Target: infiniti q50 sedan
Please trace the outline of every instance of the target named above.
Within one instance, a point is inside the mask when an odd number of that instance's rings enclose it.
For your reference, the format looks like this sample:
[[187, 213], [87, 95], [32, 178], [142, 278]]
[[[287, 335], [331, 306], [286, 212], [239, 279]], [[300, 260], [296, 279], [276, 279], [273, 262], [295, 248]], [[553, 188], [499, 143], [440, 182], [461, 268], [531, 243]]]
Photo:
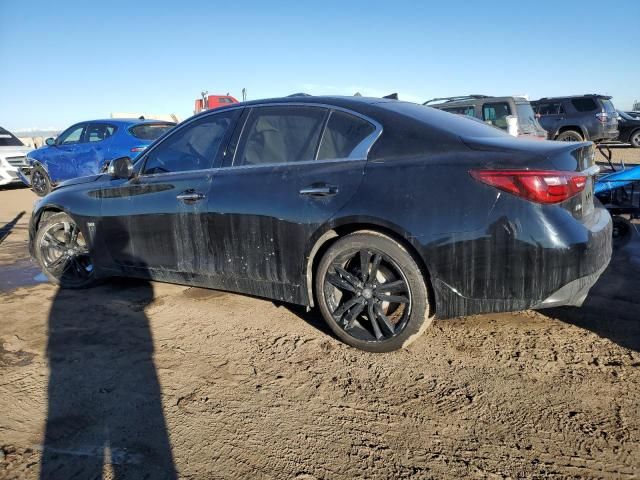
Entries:
[[107, 173], [65, 182], [37, 203], [30, 222], [31, 251], [50, 280], [64, 288], [83, 288], [107, 276], [129, 276], [238, 292], [318, 308], [334, 334], [349, 345], [380, 353], [404, 347], [419, 336], [434, 318], [565, 305], [580, 305], [611, 257], [611, 218], [593, 196], [594, 154], [593, 144], [521, 140], [469, 119], [411, 103], [372, 98], [294, 97], [237, 104], [193, 116], [152, 145], [133, 163], [126, 157], [113, 160]]

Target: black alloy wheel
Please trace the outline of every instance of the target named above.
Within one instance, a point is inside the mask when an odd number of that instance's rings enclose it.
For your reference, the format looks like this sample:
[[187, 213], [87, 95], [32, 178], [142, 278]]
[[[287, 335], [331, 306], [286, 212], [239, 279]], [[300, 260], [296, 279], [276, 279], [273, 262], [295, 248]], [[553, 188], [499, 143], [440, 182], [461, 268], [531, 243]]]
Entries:
[[45, 170], [41, 166], [37, 166], [32, 169], [31, 175], [31, 185], [32, 189], [38, 196], [42, 197], [48, 194], [51, 190], [51, 183], [49, 178]]
[[361, 232], [349, 235], [338, 241], [327, 251], [318, 268], [316, 291], [323, 316], [336, 335], [348, 344], [370, 351], [391, 351], [405, 346], [418, 336], [431, 319], [427, 319], [428, 307], [426, 287], [419, 267], [404, 247], [388, 237], [372, 232]]
[[43, 271], [51, 282], [66, 288], [84, 288], [94, 283], [95, 279], [93, 264], [87, 243], [77, 224], [66, 213], [57, 213], [43, 221], [38, 230], [36, 237], [36, 247], [35, 251], [37, 259]]

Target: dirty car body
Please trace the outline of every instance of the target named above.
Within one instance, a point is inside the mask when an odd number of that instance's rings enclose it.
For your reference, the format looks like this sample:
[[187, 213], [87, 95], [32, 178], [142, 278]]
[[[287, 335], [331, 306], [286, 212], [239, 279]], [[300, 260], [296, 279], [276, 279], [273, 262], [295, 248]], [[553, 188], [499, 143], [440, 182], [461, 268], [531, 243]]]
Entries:
[[[313, 275], [319, 258], [332, 242], [354, 231], [375, 231], [392, 238], [418, 261], [438, 318], [559, 305], [580, 305], [590, 288], [608, 264], [611, 254], [611, 218], [593, 196], [594, 152], [592, 143], [565, 143], [516, 139], [498, 130], [466, 118], [411, 103], [369, 98], [307, 97], [248, 102], [197, 115], [184, 122], [140, 156], [130, 178], [115, 178], [106, 174], [75, 180], [62, 185], [36, 204], [30, 227], [32, 249], [39, 223], [56, 212], [65, 212], [76, 221], [92, 252], [96, 276], [130, 276], [239, 292], [302, 305], [314, 305]], [[279, 162], [278, 149], [269, 147], [279, 128], [300, 128], [301, 123], [276, 123], [293, 109], [320, 123], [317, 132], [296, 144], [311, 154], [292, 162]], [[367, 123], [357, 144], [350, 145], [339, 158], [326, 157], [325, 138], [332, 116], [345, 116]], [[581, 189], [560, 202], [541, 203], [516, 192], [520, 181], [538, 185], [553, 174], [580, 183]], [[179, 154], [169, 148], [198, 130], [209, 131], [217, 128], [215, 148], [179, 148]], [[259, 137], [246, 139], [252, 128]], [[522, 180], [523, 171], [532, 175]]]

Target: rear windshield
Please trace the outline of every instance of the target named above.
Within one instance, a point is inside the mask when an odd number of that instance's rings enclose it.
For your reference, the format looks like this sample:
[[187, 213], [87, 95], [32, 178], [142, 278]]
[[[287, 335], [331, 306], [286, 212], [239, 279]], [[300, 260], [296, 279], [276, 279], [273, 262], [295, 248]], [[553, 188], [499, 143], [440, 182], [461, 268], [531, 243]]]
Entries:
[[473, 117], [451, 114], [442, 111], [435, 108], [406, 102], [395, 101], [378, 104], [384, 108], [395, 111], [399, 113], [423, 122], [431, 126], [440, 128], [456, 135], [467, 137], [498, 137], [509, 136], [506, 132], [488, 125], [481, 120]]
[[605, 111], [608, 113], [616, 113], [616, 110], [611, 100], [607, 99], [601, 99], [601, 101]]
[[532, 107], [530, 103], [517, 103], [516, 106], [518, 120], [521, 125], [534, 125], [535, 127], [536, 122], [535, 115]]
[[150, 123], [140, 124], [130, 128], [129, 131], [133, 136], [142, 140], [155, 140], [171, 129], [175, 126], [175, 124], [165, 123], [160, 123], [156, 124]]
[[0, 147], [9, 146], [24, 146], [24, 144], [16, 137], [12, 134], [0, 126]]

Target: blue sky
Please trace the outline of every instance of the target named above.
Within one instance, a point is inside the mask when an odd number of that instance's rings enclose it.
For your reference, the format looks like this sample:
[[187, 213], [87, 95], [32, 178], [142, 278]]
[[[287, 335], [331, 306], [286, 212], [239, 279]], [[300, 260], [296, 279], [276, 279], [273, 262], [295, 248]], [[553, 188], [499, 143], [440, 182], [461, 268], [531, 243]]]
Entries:
[[183, 118], [190, 115], [199, 92], [230, 93], [239, 98], [244, 86], [250, 99], [279, 96], [301, 91], [316, 94], [352, 94], [356, 91], [375, 96], [398, 91], [402, 99], [421, 101], [434, 97], [472, 93], [495, 95], [527, 94], [533, 97], [596, 92], [612, 95], [617, 108], [629, 109], [634, 100], [640, 100], [640, 66], [636, 51], [640, 43], [640, 0], [490, 1], [330, 1], [314, 2], [264, 1], [226, 2], [204, 1], [59, 1], [0, 0], [0, 57], [3, 66], [0, 78], [0, 125], [13, 130], [32, 128], [62, 128], [75, 121], [109, 116], [111, 112], [141, 112], [175, 113]]

